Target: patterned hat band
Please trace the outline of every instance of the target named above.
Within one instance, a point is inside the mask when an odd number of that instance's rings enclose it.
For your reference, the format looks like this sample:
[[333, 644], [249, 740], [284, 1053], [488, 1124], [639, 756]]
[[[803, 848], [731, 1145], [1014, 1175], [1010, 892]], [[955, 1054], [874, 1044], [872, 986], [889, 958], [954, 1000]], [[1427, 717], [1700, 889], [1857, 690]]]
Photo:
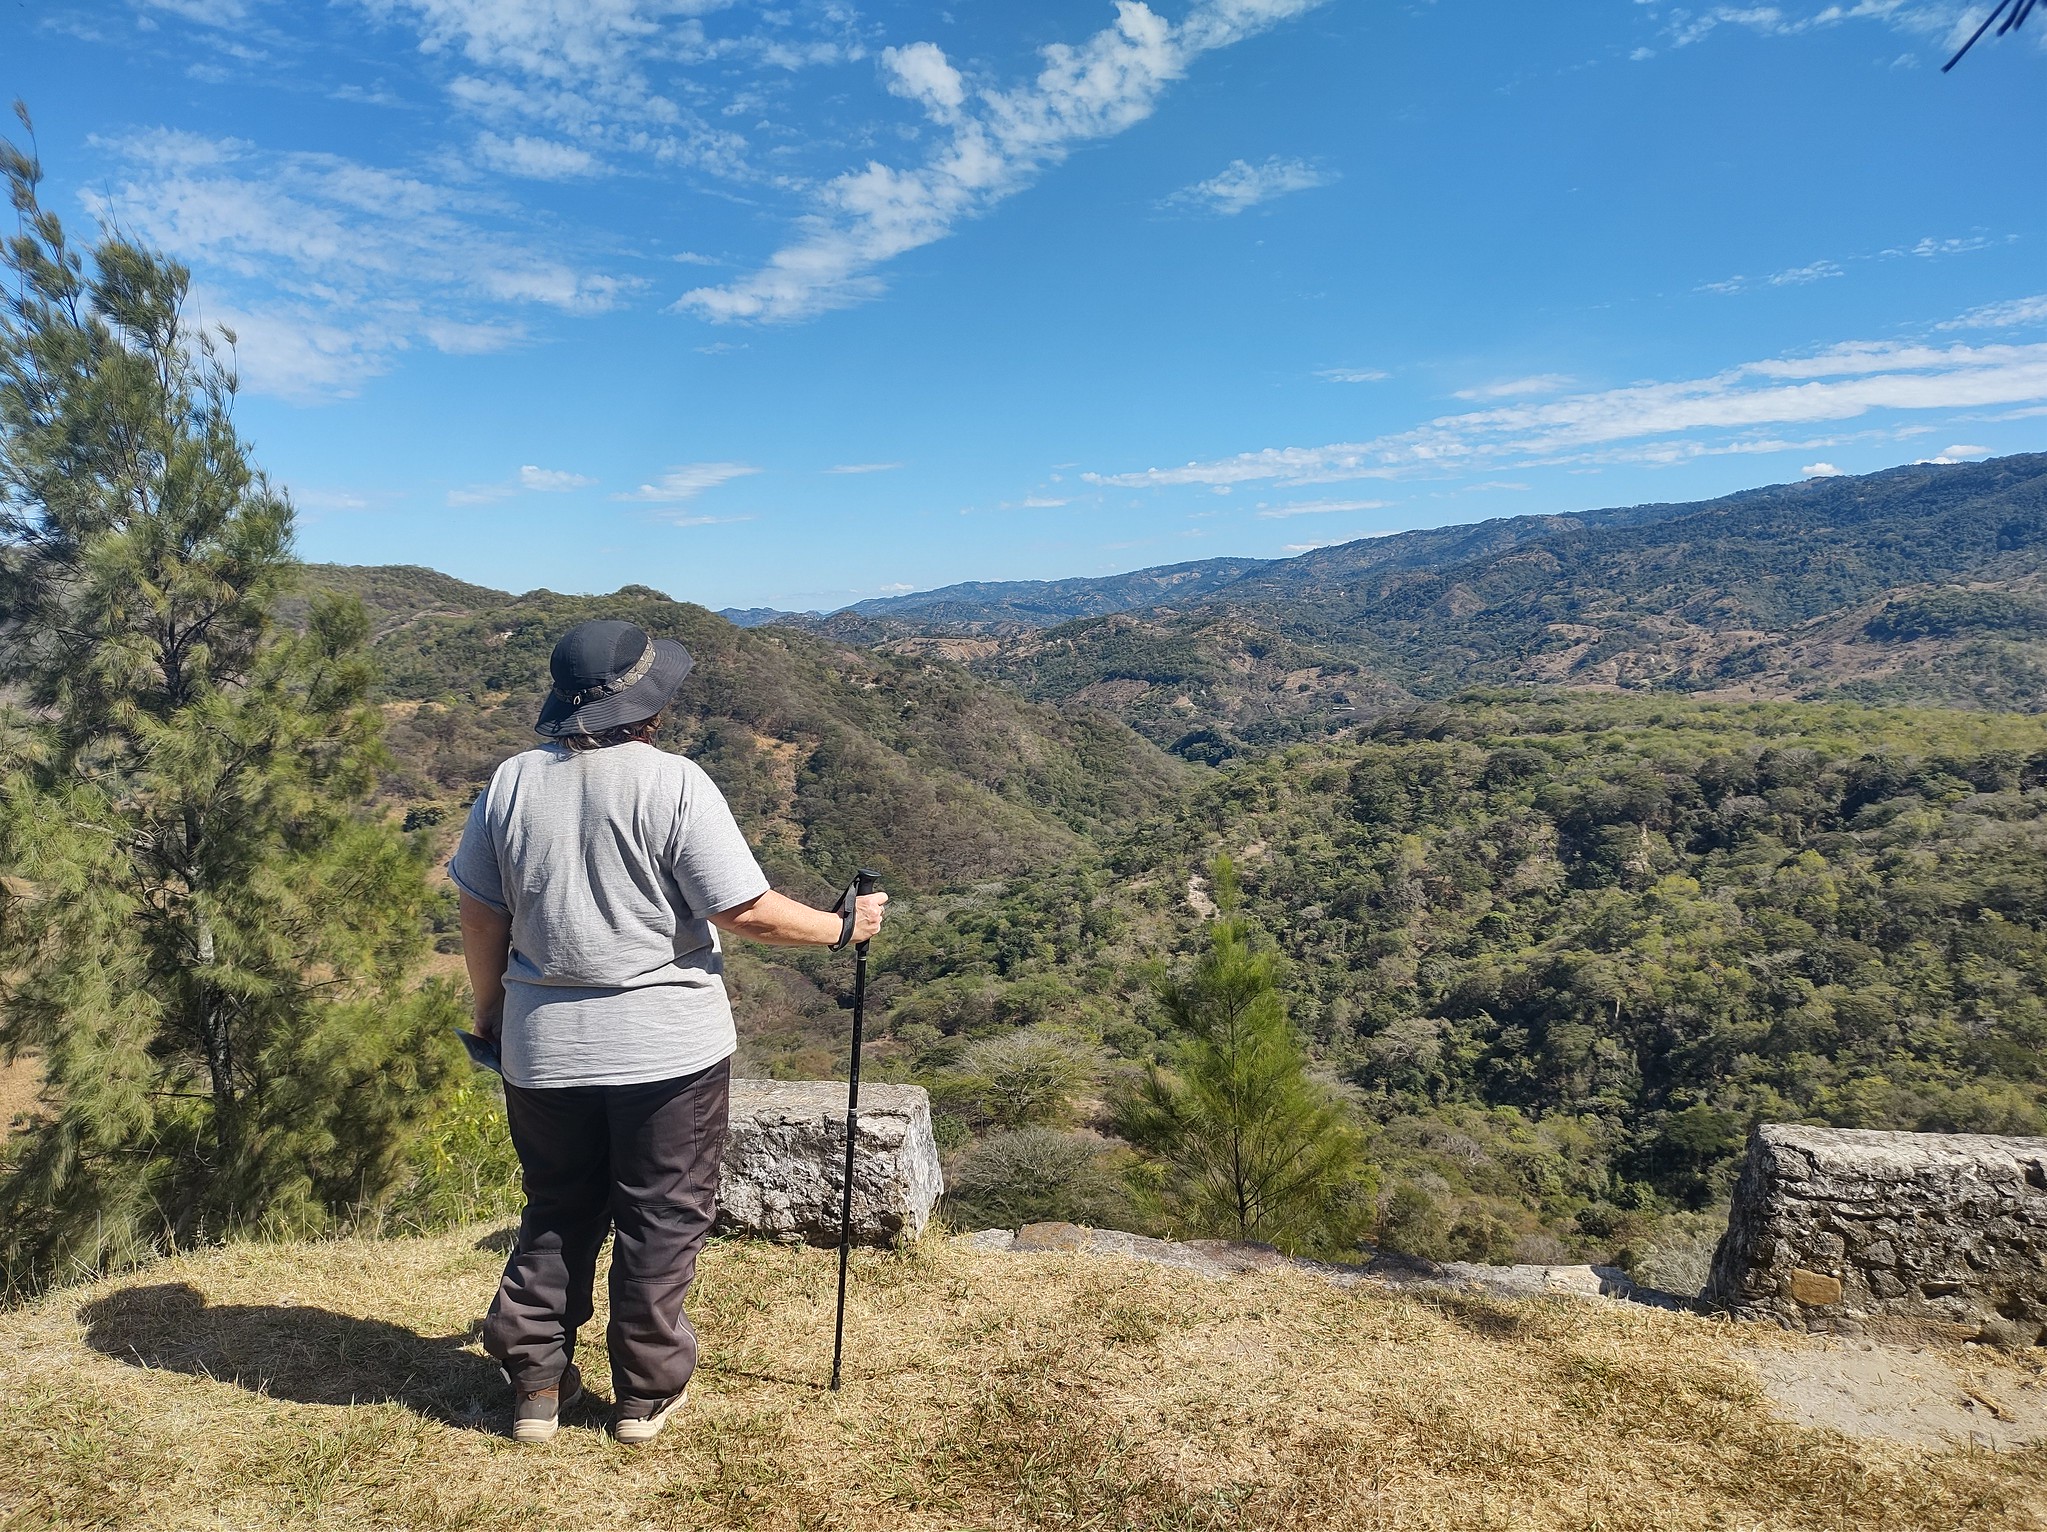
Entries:
[[558, 685], [552, 688], [552, 694], [568, 706], [575, 708], [615, 695], [630, 688], [646, 677], [653, 665], [656, 657], [656, 645], [649, 639], [639, 659], [620, 675], [574, 692], [565, 692]]

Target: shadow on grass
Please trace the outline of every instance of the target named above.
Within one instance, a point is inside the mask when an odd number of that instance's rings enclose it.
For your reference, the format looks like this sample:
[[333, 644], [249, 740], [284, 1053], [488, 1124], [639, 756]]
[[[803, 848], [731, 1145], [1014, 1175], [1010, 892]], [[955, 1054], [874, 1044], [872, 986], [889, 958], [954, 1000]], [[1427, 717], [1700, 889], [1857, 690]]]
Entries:
[[508, 1429], [508, 1393], [496, 1363], [465, 1349], [477, 1332], [429, 1338], [391, 1322], [354, 1317], [310, 1306], [208, 1304], [203, 1294], [187, 1283], [129, 1287], [86, 1305], [80, 1312], [91, 1349], [128, 1364], [170, 1370], [230, 1383], [268, 1397], [312, 1404], [340, 1405], [391, 1402], [441, 1423], [501, 1433]]

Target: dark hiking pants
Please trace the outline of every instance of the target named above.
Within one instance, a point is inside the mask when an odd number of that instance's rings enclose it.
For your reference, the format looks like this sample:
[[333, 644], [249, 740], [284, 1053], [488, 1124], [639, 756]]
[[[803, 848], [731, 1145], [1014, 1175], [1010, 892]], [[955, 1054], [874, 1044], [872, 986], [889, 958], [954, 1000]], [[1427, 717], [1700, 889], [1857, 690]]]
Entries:
[[483, 1347], [504, 1365], [517, 1391], [554, 1387], [572, 1360], [578, 1328], [592, 1317], [595, 1266], [607, 1229], [616, 1234], [609, 1278], [610, 1316], [606, 1334], [615, 1400], [621, 1405], [664, 1400], [684, 1389], [694, 1369], [699, 1346], [683, 1307], [700, 1249], [712, 1227], [728, 1117], [730, 1060], [693, 1075], [636, 1085], [525, 1089], [506, 1082], [505, 1092], [511, 1138], [522, 1165], [526, 1204], [517, 1239], [483, 1329]]

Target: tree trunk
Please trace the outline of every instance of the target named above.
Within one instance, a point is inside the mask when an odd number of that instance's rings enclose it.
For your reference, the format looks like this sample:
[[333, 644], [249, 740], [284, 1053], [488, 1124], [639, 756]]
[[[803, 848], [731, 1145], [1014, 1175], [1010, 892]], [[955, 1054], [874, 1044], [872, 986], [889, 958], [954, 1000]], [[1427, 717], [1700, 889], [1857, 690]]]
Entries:
[[193, 979], [198, 1015], [198, 1029], [208, 1068], [213, 1106], [213, 1126], [218, 1178], [233, 1179], [238, 1165], [240, 1144], [238, 1101], [235, 1090], [232, 1028], [227, 1004], [204, 973], [215, 961], [214, 937], [209, 924], [202, 917], [195, 936], [195, 972]]

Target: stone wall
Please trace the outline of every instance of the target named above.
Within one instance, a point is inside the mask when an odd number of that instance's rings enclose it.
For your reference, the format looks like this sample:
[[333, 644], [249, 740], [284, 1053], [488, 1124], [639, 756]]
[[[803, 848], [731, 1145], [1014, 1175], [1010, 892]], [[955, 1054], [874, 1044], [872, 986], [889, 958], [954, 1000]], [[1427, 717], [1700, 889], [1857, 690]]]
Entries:
[[1753, 1135], [1703, 1299], [1742, 1318], [1768, 1319], [1803, 1330], [1918, 1340], [1980, 1340], [2008, 1346], [2047, 1344], [2047, 1139], [1764, 1126]]
[[[846, 1085], [840, 1082], [733, 1080], [731, 1102], [731, 1132], [723, 1164], [717, 1232], [830, 1247], [838, 1242], [845, 1152]], [[921, 1234], [944, 1189], [927, 1091], [908, 1085], [862, 1084], [853, 1204], [854, 1242], [883, 1248]]]

